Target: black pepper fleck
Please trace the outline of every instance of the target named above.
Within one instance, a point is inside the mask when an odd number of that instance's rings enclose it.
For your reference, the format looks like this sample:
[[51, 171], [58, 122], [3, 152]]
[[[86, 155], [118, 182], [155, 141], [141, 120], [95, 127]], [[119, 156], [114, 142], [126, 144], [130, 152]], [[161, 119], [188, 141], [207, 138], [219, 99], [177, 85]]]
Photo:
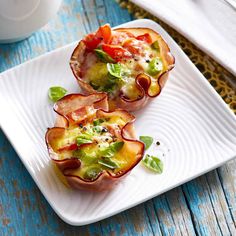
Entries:
[[107, 128], [103, 127], [101, 131], [102, 132], [108, 132]]
[[159, 146], [160, 144], [159, 140], [158, 142], [157, 140], [156, 145]]

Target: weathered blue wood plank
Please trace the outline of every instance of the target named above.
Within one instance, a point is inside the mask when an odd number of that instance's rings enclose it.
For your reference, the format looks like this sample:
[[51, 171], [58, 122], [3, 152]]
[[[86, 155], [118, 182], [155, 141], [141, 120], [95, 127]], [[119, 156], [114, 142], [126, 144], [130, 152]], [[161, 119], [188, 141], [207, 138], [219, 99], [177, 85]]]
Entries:
[[[35, 234], [39, 235], [59, 233], [63, 235], [73, 235], [79, 232], [84, 235], [89, 234], [93, 235], [111, 232], [117, 235], [123, 234], [130, 235], [137, 231], [140, 234], [149, 227], [149, 234], [151, 231], [151, 227], [145, 213], [138, 208], [133, 209], [130, 214], [118, 215], [115, 220], [112, 218], [99, 223], [93, 224], [88, 227], [73, 227], [66, 224], [60, 220], [50, 208], [25, 169], [11, 146], [1, 132], [1, 147], [7, 150], [5, 155], [0, 154], [1, 159], [1, 172], [4, 179], [1, 180], [2, 188], [6, 189], [6, 192], [1, 194], [1, 233], [8, 235], [11, 233], [27, 234], [31, 235]], [[94, 6], [94, 1], [65, 1], [56, 19], [26, 40], [15, 44], [5, 45], [0, 45], [0, 70], [3, 71], [9, 68], [50, 50], [78, 39], [86, 33], [97, 28], [101, 24], [108, 22], [113, 26], [133, 19], [128, 12], [119, 8], [115, 2], [105, 1], [96, 1]], [[111, 21], [108, 20], [107, 11], [115, 13], [112, 17]], [[10, 179], [7, 178], [10, 165], [14, 175], [9, 175]], [[90, 19], [86, 22], [86, 15], [89, 15]], [[100, 11], [96, 15], [96, 9]]]
[[213, 171], [188, 183], [183, 186], [184, 193], [188, 202], [194, 223], [198, 234], [203, 235], [235, 235], [236, 231], [235, 226], [228, 207], [226, 199], [221, 186], [219, 182], [219, 179], [216, 171]]
[[[82, 227], [75, 227], [68, 225], [58, 218], [36, 186], [3, 133], [0, 130], [0, 235], [123, 235], [193, 235], [197, 234], [209, 235], [220, 234], [227, 235], [234, 234], [236, 213], [236, 190], [235, 177], [233, 177], [233, 170], [230, 170], [231, 180], [226, 181], [224, 175], [225, 171], [220, 172], [221, 182], [225, 184], [222, 190], [218, 175], [214, 172], [184, 185], [145, 203], [115, 216], [97, 223]], [[88, 32], [94, 30], [101, 24], [108, 22], [113, 26], [129, 21], [133, 19], [127, 10], [121, 9], [115, 1], [111, 0], [64, 0], [58, 15], [46, 26], [24, 41], [9, 45], [0, 45], [0, 71], [3, 71], [27, 60], [51, 50], [76, 40]], [[227, 201], [232, 208], [228, 209]]]
[[220, 182], [224, 192], [230, 213], [231, 216], [233, 220], [233, 227], [236, 228], [236, 177], [235, 173], [236, 165], [236, 160], [235, 160], [230, 161], [230, 162], [218, 169], [219, 177]]

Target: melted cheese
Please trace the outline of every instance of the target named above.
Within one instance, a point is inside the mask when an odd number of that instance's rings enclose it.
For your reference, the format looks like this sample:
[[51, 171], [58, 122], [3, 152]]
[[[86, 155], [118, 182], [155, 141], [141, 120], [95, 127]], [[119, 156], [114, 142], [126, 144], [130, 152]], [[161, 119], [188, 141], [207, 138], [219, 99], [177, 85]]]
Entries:
[[[81, 159], [81, 167], [70, 171], [70, 175], [71, 174], [79, 176], [83, 178], [85, 174], [89, 169], [93, 168], [97, 168], [103, 170], [107, 170], [116, 173], [123, 170], [127, 170], [131, 166], [135, 160], [136, 156], [136, 151], [125, 147], [127, 146], [126, 141], [123, 147], [113, 155], [110, 159], [114, 161], [118, 164], [118, 168], [112, 169], [106, 167], [98, 163], [101, 157], [101, 150], [109, 146], [114, 140], [120, 142], [121, 140], [116, 138], [114, 139], [114, 134], [107, 132], [98, 133], [93, 130], [94, 126], [92, 120], [91, 122], [82, 127], [74, 126], [69, 127], [64, 133], [64, 135], [60, 137], [56, 140], [56, 147], [60, 149], [71, 144], [76, 143], [77, 136], [84, 133], [84, 131], [93, 134], [91, 135], [93, 144], [78, 149], [79, 152], [81, 152], [78, 157]], [[119, 116], [113, 116], [106, 119], [101, 124], [96, 126], [96, 128], [102, 128], [106, 127], [109, 131], [110, 126], [115, 127], [117, 129], [121, 129], [127, 123]], [[61, 160], [73, 157], [76, 157], [74, 150], [65, 150], [67, 149], [57, 152]]]
[[[117, 84], [115, 88], [111, 91], [106, 91], [105, 87], [107, 84], [108, 79], [108, 75], [107, 64], [98, 60], [96, 61], [93, 60], [89, 62], [89, 65], [87, 65], [88, 69], [85, 75], [85, 80], [89, 83], [95, 85], [94, 89], [96, 89], [99, 91], [104, 91], [109, 93], [110, 98], [114, 98], [118, 96], [120, 89], [126, 98], [130, 98], [128, 99], [134, 100], [138, 98], [142, 94], [136, 86], [135, 79], [139, 73], [148, 73], [148, 69], [149, 63], [153, 58], [160, 57], [160, 53], [158, 50], [152, 49], [150, 45], [144, 42], [143, 41], [140, 45], [140, 41], [135, 41], [133, 46], [139, 51], [139, 54], [135, 54], [134, 58], [128, 59], [124, 59], [119, 62], [122, 66], [122, 83]], [[150, 93], [154, 93], [159, 88], [155, 89], [156, 83], [156, 78], [158, 78], [159, 74], [156, 76], [152, 76], [153, 83], [151, 84]], [[163, 62], [163, 69], [162, 71], [166, 70], [166, 64], [167, 63]], [[129, 39], [124, 40], [123, 44], [129, 40]]]
[[94, 84], [99, 85], [104, 85], [106, 83], [107, 77], [108, 72], [106, 63], [100, 62], [96, 62], [91, 66], [90, 66], [86, 73], [85, 78], [86, 81], [89, 82], [94, 82]]

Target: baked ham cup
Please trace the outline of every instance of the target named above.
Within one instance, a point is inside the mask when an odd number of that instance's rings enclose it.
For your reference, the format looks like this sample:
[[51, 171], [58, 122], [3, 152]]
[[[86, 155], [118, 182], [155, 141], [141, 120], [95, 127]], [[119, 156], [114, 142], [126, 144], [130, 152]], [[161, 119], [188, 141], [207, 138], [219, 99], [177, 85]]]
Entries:
[[84, 94], [90, 94], [96, 92], [107, 92], [109, 97], [109, 109], [112, 110], [118, 107], [130, 111], [138, 110], [145, 106], [150, 99], [158, 96], [161, 92], [168, 78], [169, 72], [174, 66], [175, 61], [166, 42], [158, 33], [148, 28], [122, 28], [111, 30], [110, 26], [107, 24], [102, 26], [94, 33], [88, 35], [78, 43], [72, 54], [70, 61], [70, 66], [75, 77]]
[[55, 127], [49, 128], [46, 134], [46, 142], [50, 156], [65, 178], [63, 178], [72, 188], [86, 190], [102, 191], [111, 189], [123, 178], [141, 161], [144, 151], [144, 144], [136, 139], [133, 124], [135, 117], [124, 110], [120, 109], [111, 112], [107, 112], [108, 108], [107, 95], [103, 93], [87, 95], [75, 94], [68, 95], [61, 99], [54, 105], [54, 110], [58, 115], [56, 122]]

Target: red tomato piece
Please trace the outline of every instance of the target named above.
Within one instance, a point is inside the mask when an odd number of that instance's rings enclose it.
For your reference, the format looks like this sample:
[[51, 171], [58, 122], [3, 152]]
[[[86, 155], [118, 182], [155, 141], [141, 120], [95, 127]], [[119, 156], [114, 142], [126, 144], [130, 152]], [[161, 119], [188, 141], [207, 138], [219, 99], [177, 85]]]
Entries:
[[130, 38], [124, 41], [122, 46], [127, 49], [130, 53], [135, 54], [140, 54], [140, 53], [142, 46], [142, 42], [139, 41], [133, 38]]
[[123, 59], [124, 58], [131, 58], [132, 56], [132, 55], [129, 51], [122, 47], [121, 46], [113, 45], [104, 44], [103, 46], [102, 44], [102, 47], [103, 51], [104, 51], [111, 56], [114, 60], [119, 61]]
[[145, 34], [137, 36], [136, 39], [147, 42], [149, 44], [153, 43], [152, 42], [152, 39], [149, 33], [145, 33]]
[[71, 144], [69, 145], [58, 149], [58, 151], [72, 151], [77, 149], [78, 147], [76, 143]]
[[85, 44], [87, 49], [92, 51], [93, 50], [101, 43], [102, 39], [98, 37], [93, 34], [88, 34], [83, 40], [83, 41]]
[[112, 33], [111, 28], [109, 24], [104, 24], [106, 25], [101, 26], [96, 33], [96, 37], [101, 38], [102, 38], [102, 41], [106, 44], [110, 43], [112, 37]]
[[135, 37], [132, 33], [128, 32], [123, 32], [113, 31], [112, 35], [112, 39], [110, 44], [114, 44], [115, 45], [124, 43], [122, 42], [128, 38], [135, 38]]
[[125, 32], [126, 35], [131, 38], [135, 38], [135, 37], [132, 33], [127, 31], [128, 32]]

